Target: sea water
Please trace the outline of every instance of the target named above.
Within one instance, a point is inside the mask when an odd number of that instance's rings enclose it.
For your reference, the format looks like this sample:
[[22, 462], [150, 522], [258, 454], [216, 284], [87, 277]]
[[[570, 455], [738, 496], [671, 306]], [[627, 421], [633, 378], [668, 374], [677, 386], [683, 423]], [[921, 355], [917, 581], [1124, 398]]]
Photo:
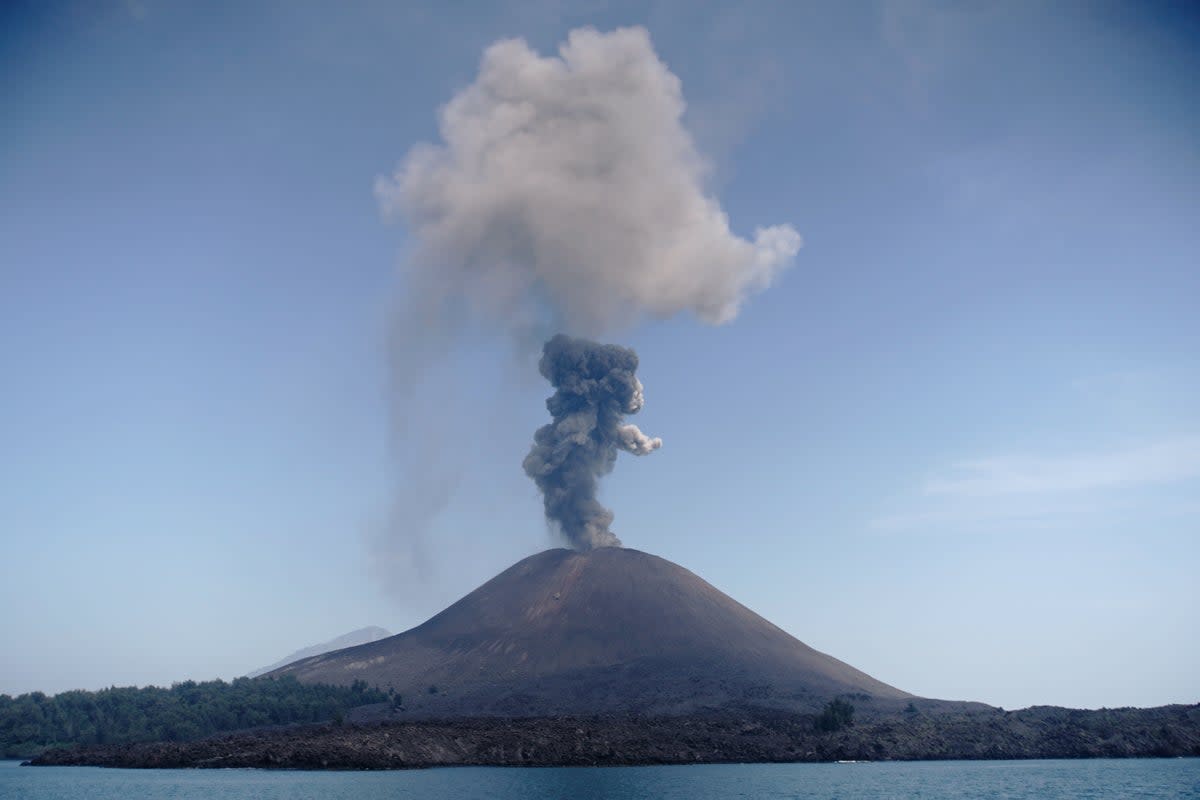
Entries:
[[135, 770], [76, 767], [18, 767], [16, 762], [0, 762], [0, 798], [6, 800], [186, 800], [206, 798], [229, 800], [368, 800], [402, 798], [473, 800], [599, 800], [603, 798], [666, 798], [682, 800], [711, 800], [725, 798], [850, 800], [856, 798], [918, 798], [926, 800], [949, 798], [994, 798], [998, 800], [1043, 800], [1047, 798], [1088, 798], [1095, 800], [1135, 798], [1200, 798], [1200, 758], [1178, 759], [914, 762], [839, 764], [714, 765], [588, 768], [461, 768], [376, 772], [325, 772], [246, 770]]

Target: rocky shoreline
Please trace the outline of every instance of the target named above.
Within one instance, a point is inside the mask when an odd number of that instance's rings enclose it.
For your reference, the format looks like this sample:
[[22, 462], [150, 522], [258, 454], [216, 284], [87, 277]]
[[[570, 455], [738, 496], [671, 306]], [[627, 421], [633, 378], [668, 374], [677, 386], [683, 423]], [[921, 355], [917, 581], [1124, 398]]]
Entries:
[[681, 717], [610, 716], [538, 718], [484, 718], [378, 722], [367, 724], [330, 724], [224, 735], [191, 742], [166, 742], [54, 749], [30, 761], [33, 766], [78, 765], [135, 768], [399, 769], [444, 766], [570, 766], [753, 762], [824, 762], [842, 760], [1000, 759], [1200, 756], [1200, 705], [1178, 705], [1149, 709], [1076, 710], [1041, 706], [1010, 712], [997, 709], [937, 714], [912, 712], [867, 719], [836, 731], [821, 731], [814, 715], [753, 711]]

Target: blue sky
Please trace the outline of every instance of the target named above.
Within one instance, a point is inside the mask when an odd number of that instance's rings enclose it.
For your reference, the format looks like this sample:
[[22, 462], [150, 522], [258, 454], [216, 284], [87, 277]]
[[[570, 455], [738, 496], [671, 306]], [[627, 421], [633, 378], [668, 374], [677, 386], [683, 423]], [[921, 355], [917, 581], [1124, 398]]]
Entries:
[[[1017, 707], [1038, 703], [1091, 707], [1200, 701], [1200, 225], [1200, 24], [1186, 4], [846, 4], [534, 3], [506, 9], [484, 4], [153, 3], [6, 3], [0, 41], [4, 120], [0, 130], [0, 617], [0, 692], [49, 691], [236, 675], [367, 623], [405, 630], [519, 558], [552, 545], [535, 489], [519, 468], [549, 392], [532, 364], [483, 327], [471, 331], [431, 378], [409, 424], [447, 443], [430, 454], [392, 433], [387, 337], [407, 231], [382, 219], [372, 188], [419, 141], [437, 141], [437, 109], [474, 78], [484, 47], [515, 35], [547, 55], [576, 27], [643, 25], [689, 101], [685, 122], [712, 166], [708, 184], [743, 237], [760, 224], [791, 223], [805, 239], [795, 264], [727, 326], [710, 327], [686, 315], [635, 326], [610, 338], [638, 349], [648, 402], [636, 421], [666, 445], [647, 459], [623, 458], [602, 489], [624, 543], [679, 562], [811, 645], [913, 693]], [[396, 462], [425, 462], [444, 498], [397, 493]], [[396, 502], [412, 529], [392, 529]]]

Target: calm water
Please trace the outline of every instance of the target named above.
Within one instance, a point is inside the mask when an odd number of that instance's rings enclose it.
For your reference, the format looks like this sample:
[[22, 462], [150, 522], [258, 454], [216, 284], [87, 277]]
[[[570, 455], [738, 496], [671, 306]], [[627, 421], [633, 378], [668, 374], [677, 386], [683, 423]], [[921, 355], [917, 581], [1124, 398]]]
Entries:
[[1200, 798], [1200, 759], [993, 762], [938, 762], [866, 764], [726, 765], [606, 768], [464, 768], [387, 772], [277, 772], [253, 770], [111, 770], [91, 768], [18, 768], [15, 762], [0, 762], [0, 798], [18, 800], [128, 800], [214, 798], [229, 800], [269, 800], [413, 798], [424, 800], [524, 800], [624, 798], [677, 798], [681, 800], [728, 798], [814, 798], [848, 800], [852, 798], [995, 798], [999, 800], [1059, 798]]

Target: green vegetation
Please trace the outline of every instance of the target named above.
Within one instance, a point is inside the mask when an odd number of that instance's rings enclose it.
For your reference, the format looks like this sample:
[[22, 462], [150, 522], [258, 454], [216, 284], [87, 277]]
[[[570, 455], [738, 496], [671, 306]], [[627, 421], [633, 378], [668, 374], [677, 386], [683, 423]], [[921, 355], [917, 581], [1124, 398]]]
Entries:
[[851, 725], [854, 712], [854, 706], [841, 698], [836, 698], [827, 704], [820, 715], [816, 719], [815, 723], [817, 730], [827, 732], [834, 732]]
[[0, 758], [30, 757], [52, 746], [78, 744], [116, 744], [145, 741], [184, 741], [222, 732], [260, 726], [319, 722], [341, 717], [347, 709], [370, 703], [387, 702], [388, 695], [357, 680], [351, 686], [303, 685], [291, 676], [280, 678], [239, 678], [229, 683], [219, 680], [203, 682], [187, 681], [165, 688], [111, 688], [95, 692], [70, 690], [51, 697], [39, 692], [16, 696], [0, 695]]

